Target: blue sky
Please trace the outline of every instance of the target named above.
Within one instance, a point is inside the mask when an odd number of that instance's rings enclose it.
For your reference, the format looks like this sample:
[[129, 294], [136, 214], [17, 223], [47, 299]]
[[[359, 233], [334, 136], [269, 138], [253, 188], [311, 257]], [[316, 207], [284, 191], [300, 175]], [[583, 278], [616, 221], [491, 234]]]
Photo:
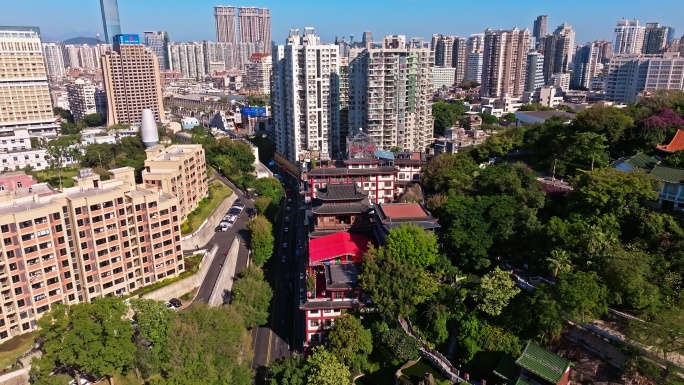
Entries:
[[[636, 18], [643, 22], [656, 22], [676, 28], [678, 38], [684, 34], [684, 0], [653, 0], [649, 1], [627, 0], [577, 0], [566, 2], [555, 0], [538, 1], [524, 0], [351, 0], [343, 1], [321, 0], [271, 0], [230, 2], [223, 0], [225, 5], [269, 7], [272, 15], [272, 37], [278, 43], [284, 41], [288, 30], [293, 27], [313, 26], [325, 41], [333, 41], [336, 36], [354, 36], [355, 41], [360, 40], [363, 31], [370, 30], [376, 38], [389, 34], [401, 34], [429, 39], [432, 33], [440, 33], [464, 36], [487, 29], [532, 28], [533, 19], [540, 14], [549, 14], [549, 32], [565, 21], [575, 27], [577, 44], [600, 38], [611, 39], [614, 22], [621, 18]], [[207, 0], [118, 0], [123, 33], [140, 33], [145, 30], [168, 30], [172, 41], [210, 40], [215, 38], [213, 15], [213, 6], [221, 3]], [[98, 0], [0, 0], [0, 25], [27, 25], [40, 27], [45, 40], [62, 39], [81, 35], [92, 36], [97, 32], [103, 33]]]

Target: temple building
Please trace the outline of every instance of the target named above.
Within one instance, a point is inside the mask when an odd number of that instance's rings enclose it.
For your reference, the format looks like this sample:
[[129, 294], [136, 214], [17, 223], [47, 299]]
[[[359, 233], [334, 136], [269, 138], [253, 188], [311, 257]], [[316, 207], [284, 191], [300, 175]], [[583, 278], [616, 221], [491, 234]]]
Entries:
[[316, 198], [312, 200], [313, 230], [310, 234], [311, 239], [333, 234], [342, 231], [365, 234], [370, 232], [370, 224], [369, 217], [372, 206], [368, 198], [368, 194], [364, 193], [355, 183], [345, 183], [341, 184], [330, 184], [326, 187], [317, 191]]

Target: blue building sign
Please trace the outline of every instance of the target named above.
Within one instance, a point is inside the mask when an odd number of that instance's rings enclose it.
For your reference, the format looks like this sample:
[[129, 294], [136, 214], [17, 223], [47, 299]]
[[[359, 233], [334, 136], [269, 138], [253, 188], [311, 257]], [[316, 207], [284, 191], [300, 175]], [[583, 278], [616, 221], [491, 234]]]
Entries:
[[267, 116], [266, 109], [265, 107], [248, 107], [244, 106], [242, 107], [241, 108], [241, 114], [250, 117], [265, 117]]
[[127, 44], [140, 44], [140, 39], [139, 35], [135, 34], [120, 34], [122, 35], [118, 35], [114, 36], [114, 44], [120, 44], [118, 45]]

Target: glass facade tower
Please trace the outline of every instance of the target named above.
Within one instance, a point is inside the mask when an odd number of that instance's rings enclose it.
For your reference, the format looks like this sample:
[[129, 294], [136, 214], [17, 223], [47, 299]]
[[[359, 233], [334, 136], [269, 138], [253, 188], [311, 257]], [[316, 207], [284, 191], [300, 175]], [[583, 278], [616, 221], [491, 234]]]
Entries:
[[117, 0], [100, 0], [102, 18], [103, 22], [103, 26], [105, 35], [105, 42], [108, 44], [112, 44], [114, 36], [121, 34], [121, 30]]

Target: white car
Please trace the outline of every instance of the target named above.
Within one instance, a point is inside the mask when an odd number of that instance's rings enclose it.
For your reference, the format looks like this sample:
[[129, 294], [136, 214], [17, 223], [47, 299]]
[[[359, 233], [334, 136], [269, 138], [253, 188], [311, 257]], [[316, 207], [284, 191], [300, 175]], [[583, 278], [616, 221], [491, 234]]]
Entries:
[[288, 212], [292, 209], [288, 206], [286, 208], [287, 213]]
[[284, 254], [282, 255], [281, 256], [281, 262], [284, 262], [282, 263], [286, 262], [286, 255]]
[[289, 243], [285, 242], [282, 244], [283, 248], [283, 249], [287, 249], [288, 245], [288, 244]]
[[289, 232], [289, 228], [286, 226], [287, 227], [283, 227], [285, 228], [283, 229], [285, 233], [288, 233]]

